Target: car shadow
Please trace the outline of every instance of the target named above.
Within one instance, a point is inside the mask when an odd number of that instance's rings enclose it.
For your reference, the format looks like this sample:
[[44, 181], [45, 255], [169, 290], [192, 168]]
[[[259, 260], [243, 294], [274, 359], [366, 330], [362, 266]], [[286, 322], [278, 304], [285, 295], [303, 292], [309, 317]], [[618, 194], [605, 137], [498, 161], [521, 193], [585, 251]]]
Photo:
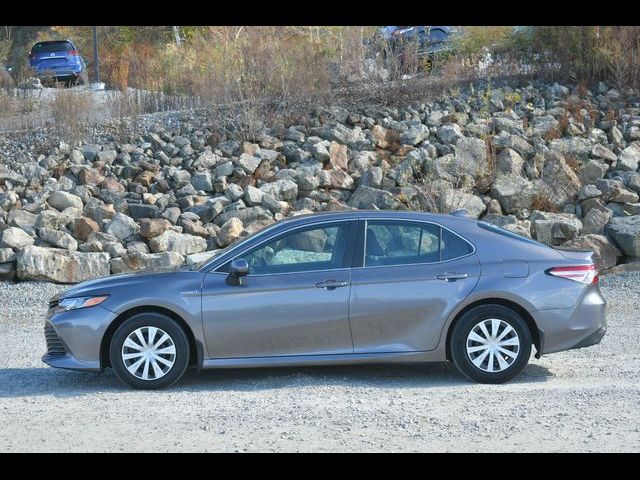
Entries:
[[[337, 386], [386, 389], [417, 388], [467, 388], [478, 385], [462, 376], [451, 363], [435, 363], [408, 365], [374, 365], [229, 369], [208, 370], [197, 372], [193, 369], [188, 370], [180, 381], [171, 387], [153, 393], [182, 392], [202, 393], [206, 392], [257, 391], [313, 386]], [[12, 398], [49, 395], [66, 398], [106, 392], [131, 391], [129, 387], [120, 382], [111, 368], [100, 374], [62, 370], [45, 367], [41, 368], [0, 368], [0, 398]], [[546, 367], [531, 363], [511, 384], [525, 384], [543, 382], [553, 375]]]

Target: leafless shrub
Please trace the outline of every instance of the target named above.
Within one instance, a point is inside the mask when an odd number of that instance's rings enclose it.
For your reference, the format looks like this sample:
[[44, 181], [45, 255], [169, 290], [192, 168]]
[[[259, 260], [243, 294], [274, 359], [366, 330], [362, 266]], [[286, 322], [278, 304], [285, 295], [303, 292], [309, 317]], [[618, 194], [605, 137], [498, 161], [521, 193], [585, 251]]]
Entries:
[[547, 193], [540, 193], [534, 197], [532, 201], [531, 206], [532, 211], [535, 210], [539, 210], [553, 213], [557, 213], [559, 211], [557, 207], [551, 200]]
[[78, 92], [67, 89], [59, 89], [50, 105], [52, 118], [57, 131], [63, 138], [67, 138], [71, 141], [78, 141], [86, 130], [88, 126], [93, 105], [92, 96], [87, 92]]

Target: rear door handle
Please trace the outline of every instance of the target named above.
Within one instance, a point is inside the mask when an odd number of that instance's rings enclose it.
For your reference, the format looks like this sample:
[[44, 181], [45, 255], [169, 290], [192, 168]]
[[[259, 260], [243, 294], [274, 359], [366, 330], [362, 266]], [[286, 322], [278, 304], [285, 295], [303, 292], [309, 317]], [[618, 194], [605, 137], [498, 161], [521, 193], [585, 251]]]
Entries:
[[445, 273], [437, 275], [436, 278], [440, 280], [449, 281], [454, 281], [460, 279], [464, 279], [468, 277], [468, 274], [464, 273], [445, 272]]
[[315, 286], [317, 288], [323, 288], [329, 290], [333, 290], [340, 287], [345, 287], [349, 285], [349, 282], [340, 281], [332, 280], [334, 279], [330, 279], [322, 282], [316, 283]]

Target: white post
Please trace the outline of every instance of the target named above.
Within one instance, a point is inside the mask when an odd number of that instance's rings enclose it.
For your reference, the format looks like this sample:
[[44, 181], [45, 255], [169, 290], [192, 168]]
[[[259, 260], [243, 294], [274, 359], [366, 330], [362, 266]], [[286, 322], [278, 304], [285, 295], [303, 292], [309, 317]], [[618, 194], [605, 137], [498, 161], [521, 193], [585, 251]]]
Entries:
[[180, 46], [181, 44], [181, 40], [178, 26], [172, 26], [172, 27], [174, 34], [175, 39], [177, 46]]

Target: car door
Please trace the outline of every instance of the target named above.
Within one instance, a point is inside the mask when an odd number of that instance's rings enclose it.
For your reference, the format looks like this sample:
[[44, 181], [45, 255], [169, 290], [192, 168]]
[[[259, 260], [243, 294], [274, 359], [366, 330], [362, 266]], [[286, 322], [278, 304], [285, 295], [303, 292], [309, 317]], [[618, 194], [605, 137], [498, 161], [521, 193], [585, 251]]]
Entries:
[[238, 253], [233, 259], [245, 258], [249, 265], [249, 273], [244, 279], [244, 286], [233, 286], [226, 283], [226, 271], [231, 260], [205, 276], [202, 295], [203, 324], [208, 351], [211, 358], [264, 357], [302, 355], [352, 354], [353, 348], [348, 318], [351, 265], [355, 235], [356, 221], [335, 221], [296, 228], [268, 239], [247, 251]]
[[472, 291], [479, 278], [480, 266], [471, 244], [454, 233], [434, 223], [377, 219], [361, 221], [357, 252], [360, 257], [357, 268], [353, 268], [351, 280], [350, 319], [355, 353], [411, 352], [432, 350], [436, 348], [444, 323], [452, 309]]

